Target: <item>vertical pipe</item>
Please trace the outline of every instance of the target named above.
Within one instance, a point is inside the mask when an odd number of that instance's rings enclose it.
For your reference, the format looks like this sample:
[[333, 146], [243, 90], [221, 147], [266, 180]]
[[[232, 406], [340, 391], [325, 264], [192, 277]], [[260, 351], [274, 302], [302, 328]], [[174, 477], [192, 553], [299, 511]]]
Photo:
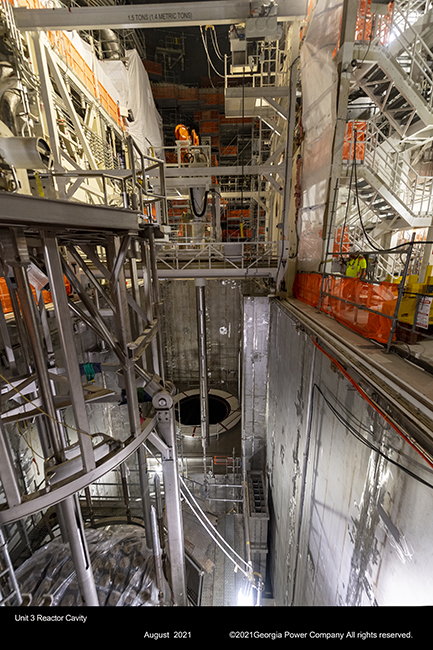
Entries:
[[168, 538], [168, 550], [170, 563], [171, 585], [175, 606], [186, 606], [186, 580], [184, 546], [183, 522], [180, 489], [178, 472], [173, 399], [169, 393], [162, 391], [154, 395], [152, 402], [157, 414], [157, 431], [168, 448], [167, 456], [162, 459]]
[[[158, 278], [154, 235], [152, 228], [149, 228], [149, 243], [150, 261], [152, 276], [153, 297], [154, 303], [154, 312], [158, 323], [161, 323], [160, 316], [160, 302]], [[160, 375], [161, 379], [165, 382], [165, 374], [163, 360], [162, 348], [161, 331], [159, 330], [157, 334]]]
[[68, 498], [59, 504], [61, 509], [67, 534], [77, 578], [79, 584], [84, 606], [99, 606], [98, 598], [91, 566], [90, 558], [85, 537], [83, 523], [77, 497], [75, 495]]
[[197, 321], [198, 354], [199, 358], [200, 403], [200, 415], [203, 453], [204, 471], [204, 481], [206, 486], [206, 448], [210, 443], [209, 414], [208, 389], [207, 372], [208, 368], [207, 361], [206, 321], [205, 304], [205, 290], [206, 280], [198, 277], [195, 281], [196, 291]]
[[159, 474], [155, 473], [154, 481], [155, 495], [156, 517], [157, 517], [159, 537], [161, 547], [164, 553], [165, 545], [164, 525], [163, 512], [162, 499], [161, 492], [160, 479]]
[[127, 479], [127, 473], [126, 464], [122, 463], [120, 466], [120, 470], [122, 487], [123, 497], [126, 509], [127, 520], [129, 524], [131, 521], [131, 513], [129, 505], [130, 503], [129, 491]]
[[142, 444], [137, 451], [140, 486], [143, 504], [143, 509], [144, 525], [146, 533], [146, 543], [149, 549], [152, 549], [152, 537], [150, 533], [151, 529], [151, 521], [150, 506], [151, 508], [150, 492], [147, 465], [146, 450]]
[[[142, 275], [143, 279], [144, 301], [147, 318], [149, 323], [154, 319], [154, 309], [151, 286], [149, 253], [147, 245], [143, 241], [142, 246]], [[153, 370], [156, 375], [161, 376], [159, 364], [158, 337], [153, 337], [151, 343]]]
[[155, 507], [151, 505], [152, 538], [153, 544], [153, 551], [155, 566], [155, 571], [156, 583], [158, 591], [158, 595], [160, 604], [161, 604], [163, 596], [163, 584], [164, 580], [163, 575], [162, 561], [159, 537], [158, 532], [158, 527]]

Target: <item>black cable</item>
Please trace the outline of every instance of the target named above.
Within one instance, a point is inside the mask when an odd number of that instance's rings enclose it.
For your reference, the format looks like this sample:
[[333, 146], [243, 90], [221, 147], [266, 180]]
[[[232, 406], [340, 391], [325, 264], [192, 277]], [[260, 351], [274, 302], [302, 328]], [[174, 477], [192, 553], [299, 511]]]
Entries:
[[208, 190], [205, 192], [202, 211], [201, 212], [197, 212], [196, 210], [195, 201], [192, 188], [190, 188], [190, 195], [192, 207], [193, 212], [196, 217], [199, 218], [203, 217], [206, 212], [207, 208]]
[[373, 451], [378, 454], [386, 460], [393, 464], [413, 478], [429, 488], [433, 489], [433, 484], [429, 483], [413, 472], [388, 456], [365, 438], [354, 428], [352, 424], [345, 419], [329, 401], [317, 384], [313, 384], [313, 389], [316, 389], [322, 397], [328, 407], [341, 424], [359, 441]]

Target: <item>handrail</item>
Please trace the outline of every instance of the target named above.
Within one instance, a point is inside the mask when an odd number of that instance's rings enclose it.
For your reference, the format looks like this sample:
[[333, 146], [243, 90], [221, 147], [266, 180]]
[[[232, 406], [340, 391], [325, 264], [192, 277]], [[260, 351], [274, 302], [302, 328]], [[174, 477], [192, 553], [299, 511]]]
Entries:
[[[365, 165], [378, 175], [388, 188], [405, 206], [414, 216], [428, 215], [433, 207], [433, 177], [420, 175], [407, 159], [407, 154], [395, 145], [389, 135], [383, 130], [385, 125], [379, 125], [374, 117], [367, 122], [363, 122], [361, 131], [362, 141], [357, 143], [356, 152], [356, 164]], [[346, 142], [350, 150], [346, 157], [351, 164], [354, 157], [354, 138]], [[358, 122], [354, 120], [347, 123], [352, 127], [347, 129], [346, 133], [351, 133], [358, 130]]]
[[223, 263], [232, 268], [248, 270], [257, 267], [271, 267], [278, 259], [280, 252], [281, 242], [205, 242], [201, 240], [194, 243], [185, 241], [185, 243], [177, 242], [156, 241], [157, 253], [157, 261], [172, 270], [185, 270], [194, 262], [201, 264], [203, 268], [212, 268]]

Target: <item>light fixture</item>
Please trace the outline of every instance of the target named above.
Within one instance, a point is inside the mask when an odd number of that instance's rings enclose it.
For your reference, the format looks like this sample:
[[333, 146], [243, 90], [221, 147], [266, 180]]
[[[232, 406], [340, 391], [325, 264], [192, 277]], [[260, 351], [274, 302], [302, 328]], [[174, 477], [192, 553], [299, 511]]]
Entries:
[[253, 587], [251, 580], [246, 579], [244, 583], [239, 591], [237, 601], [237, 606], [254, 606]]

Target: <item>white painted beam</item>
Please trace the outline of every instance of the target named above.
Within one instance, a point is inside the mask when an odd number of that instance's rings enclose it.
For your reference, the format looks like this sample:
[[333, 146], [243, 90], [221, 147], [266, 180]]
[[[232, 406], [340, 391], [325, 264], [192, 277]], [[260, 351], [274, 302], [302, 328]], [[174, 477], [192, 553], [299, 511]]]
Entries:
[[[244, 0], [233, 2], [229, 0], [218, 0], [214, 2], [197, 2], [138, 5], [126, 5], [41, 9], [13, 8], [18, 29], [22, 31], [81, 30], [105, 28], [119, 29], [184, 27], [209, 24], [220, 25], [244, 22], [255, 8], [262, 6], [262, 0], [255, 0], [251, 2]], [[308, 0], [278, 0], [278, 21], [300, 20], [306, 17]]]

